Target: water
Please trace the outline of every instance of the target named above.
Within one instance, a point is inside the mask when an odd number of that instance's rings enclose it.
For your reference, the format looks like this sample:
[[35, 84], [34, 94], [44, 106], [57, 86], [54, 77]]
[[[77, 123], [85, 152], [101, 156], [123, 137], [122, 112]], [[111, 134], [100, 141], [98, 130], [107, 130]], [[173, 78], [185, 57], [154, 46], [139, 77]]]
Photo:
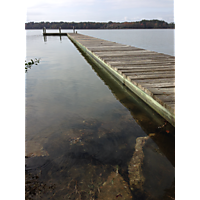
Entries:
[[119, 43], [149, 50], [170, 55], [175, 56], [174, 45], [174, 30], [172, 29], [146, 29], [148, 30], [140, 29], [131, 29], [129, 30], [123, 29], [121, 30], [77, 30], [78, 32], [79, 33], [99, 38]]
[[[138, 98], [122, 85], [102, 68], [88, 58], [84, 53], [79, 51], [70, 41], [67, 37], [57, 37], [49, 36], [43, 39], [42, 30], [27, 30], [27, 61], [34, 58], [41, 58], [39, 65], [32, 66], [25, 75], [26, 80], [26, 199], [112, 199], [169, 199], [174, 197], [174, 139], [174, 128]], [[121, 43], [148, 49], [173, 55], [173, 30], [77, 30], [81, 33]], [[155, 38], [156, 34], [156, 45], [153, 39], [149, 41], [148, 38]], [[163, 35], [167, 35], [167, 40], [162, 40]], [[46, 30], [53, 33], [58, 30]], [[139, 37], [146, 35], [145, 40]], [[159, 42], [162, 46], [159, 50]]]

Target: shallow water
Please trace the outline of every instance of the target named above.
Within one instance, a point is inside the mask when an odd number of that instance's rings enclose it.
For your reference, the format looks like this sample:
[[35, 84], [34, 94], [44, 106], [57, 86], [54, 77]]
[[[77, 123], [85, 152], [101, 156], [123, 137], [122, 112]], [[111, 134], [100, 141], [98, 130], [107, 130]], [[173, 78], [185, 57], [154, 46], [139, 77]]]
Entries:
[[[175, 149], [174, 128], [150, 108], [136, 96], [123, 86], [104, 69], [92, 61], [84, 53], [79, 51], [70, 41], [67, 37], [57, 37], [49, 36], [43, 39], [42, 30], [27, 30], [27, 61], [33, 58], [41, 58], [40, 64], [31, 67], [26, 74], [26, 199], [117, 199], [169, 199], [174, 197], [174, 159]], [[91, 31], [81, 30], [89, 35], [95, 34], [106, 35], [106, 31]], [[119, 38], [119, 31], [107, 32], [107, 37], [112, 35]], [[131, 30], [129, 37], [135, 32]], [[122, 43], [124, 36], [120, 41], [115, 41]]]

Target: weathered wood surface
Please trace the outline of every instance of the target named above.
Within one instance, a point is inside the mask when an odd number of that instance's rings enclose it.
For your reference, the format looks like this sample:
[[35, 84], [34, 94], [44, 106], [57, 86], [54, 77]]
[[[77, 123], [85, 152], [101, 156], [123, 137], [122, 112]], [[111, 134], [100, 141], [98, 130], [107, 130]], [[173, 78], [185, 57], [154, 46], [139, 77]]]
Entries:
[[84, 35], [78, 34], [71, 34], [67, 34], [78, 42], [78, 43], [87, 48], [90, 52], [101, 60], [109, 66], [147, 94], [173, 114], [175, 114], [175, 57], [168, 55], [130, 46], [117, 43], [96, 38]]

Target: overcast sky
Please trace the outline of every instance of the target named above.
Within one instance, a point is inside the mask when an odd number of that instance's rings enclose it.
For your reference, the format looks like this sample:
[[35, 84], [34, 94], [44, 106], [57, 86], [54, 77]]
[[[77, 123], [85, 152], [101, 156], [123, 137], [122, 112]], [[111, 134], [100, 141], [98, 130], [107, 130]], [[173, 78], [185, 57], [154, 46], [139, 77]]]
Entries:
[[85, 21], [106, 22], [111, 21], [115, 22], [132, 21], [138, 21], [142, 19], [156, 19], [163, 20], [169, 22], [174, 22], [174, 0], [27, 0], [27, 9], [26, 22], [35, 21], [33, 22], [48, 21], [50, 22], [55, 21], [65, 21], [69, 22], [73, 21], [76, 22]]

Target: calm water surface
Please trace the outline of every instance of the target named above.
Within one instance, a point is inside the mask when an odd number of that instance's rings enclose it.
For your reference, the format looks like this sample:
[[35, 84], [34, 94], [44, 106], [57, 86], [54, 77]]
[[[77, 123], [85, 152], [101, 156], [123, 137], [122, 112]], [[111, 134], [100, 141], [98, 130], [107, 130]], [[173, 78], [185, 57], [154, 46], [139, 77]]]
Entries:
[[[57, 37], [49, 36], [45, 39], [42, 35], [42, 30], [26, 30], [27, 42], [27, 55], [26, 60], [41, 58], [39, 65], [32, 66], [25, 75], [26, 87], [26, 199], [147, 199], [174, 199], [174, 187], [175, 183], [174, 166], [175, 147], [174, 128], [162, 118], [103, 69], [75, 47], [67, 37]], [[117, 42], [165, 53], [174, 56], [173, 30], [77, 30], [81, 33]], [[46, 30], [53, 33], [58, 30]], [[64, 33], [72, 30], [63, 30]]]
[[148, 30], [141, 29], [137, 29], [133, 30], [133, 29], [126, 30], [122, 29], [123, 30], [78, 30], [77, 29], [78, 33], [84, 34], [95, 37], [111, 41], [119, 43], [133, 46], [162, 53], [170, 55], [175, 56], [174, 45], [174, 30], [172, 29], [146, 29]]

